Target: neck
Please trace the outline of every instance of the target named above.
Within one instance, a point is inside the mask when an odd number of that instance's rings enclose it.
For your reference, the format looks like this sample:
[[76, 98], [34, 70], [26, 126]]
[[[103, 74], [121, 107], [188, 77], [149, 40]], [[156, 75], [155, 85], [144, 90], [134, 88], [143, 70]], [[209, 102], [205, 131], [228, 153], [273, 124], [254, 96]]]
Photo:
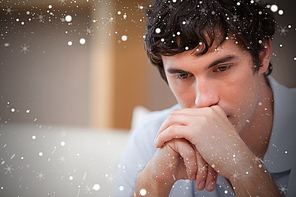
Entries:
[[273, 94], [271, 88], [263, 75], [260, 77], [261, 92], [258, 106], [253, 117], [253, 120], [247, 125], [245, 127], [240, 133], [241, 137], [255, 155], [256, 157], [263, 158], [267, 150], [271, 134], [273, 121]]

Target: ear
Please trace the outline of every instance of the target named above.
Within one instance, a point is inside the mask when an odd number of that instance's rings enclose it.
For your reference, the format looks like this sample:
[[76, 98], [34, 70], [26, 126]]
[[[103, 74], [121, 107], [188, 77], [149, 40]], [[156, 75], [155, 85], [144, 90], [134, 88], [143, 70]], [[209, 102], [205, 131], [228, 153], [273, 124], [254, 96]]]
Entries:
[[266, 40], [262, 43], [264, 47], [264, 48], [260, 53], [259, 51], [259, 55], [261, 60], [261, 66], [258, 72], [261, 74], [265, 73], [267, 70], [268, 69], [271, 57], [271, 40], [270, 38]]

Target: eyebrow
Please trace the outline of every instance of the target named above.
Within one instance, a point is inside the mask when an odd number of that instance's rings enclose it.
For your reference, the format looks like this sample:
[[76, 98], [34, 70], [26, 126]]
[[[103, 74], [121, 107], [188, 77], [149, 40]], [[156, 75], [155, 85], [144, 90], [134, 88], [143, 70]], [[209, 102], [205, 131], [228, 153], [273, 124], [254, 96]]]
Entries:
[[223, 57], [220, 59], [216, 60], [210, 64], [207, 68], [208, 69], [213, 67], [219, 64], [227, 62], [232, 60], [237, 59], [237, 56], [232, 55], [228, 55], [224, 57]]
[[167, 72], [170, 74], [182, 73], [180, 74], [184, 73], [188, 73], [188, 72], [181, 69], [179, 69], [170, 68], [166, 70], [168, 71]]
[[[213, 67], [222, 63], [224, 63], [232, 60], [237, 59], [237, 56], [233, 55], [228, 55], [226, 56], [216, 60], [209, 65], [206, 69], [209, 69]], [[170, 68], [168, 70], [167, 68], [167, 72], [170, 74], [183, 73], [190, 73], [186, 71], [181, 69]]]

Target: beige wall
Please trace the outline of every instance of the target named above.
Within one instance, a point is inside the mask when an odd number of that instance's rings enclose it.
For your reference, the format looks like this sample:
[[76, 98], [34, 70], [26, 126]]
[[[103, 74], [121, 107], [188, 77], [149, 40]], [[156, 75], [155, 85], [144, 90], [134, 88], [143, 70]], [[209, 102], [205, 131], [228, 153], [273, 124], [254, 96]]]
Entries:
[[[20, 3], [9, 2], [1, 5], [1, 32], [2, 40], [0, 51], [1, 68], [0, 79], [0, 124], [19, 122], [32, 123], [40, 126], [44, 124], [53, 124], [97, 127], [130, 128], [133, 108], [137, 105], [145, 105], [147, 101], [145, 95], [146, 87], [145, 82], [147, 71], [146, 63], [147, 61], [142, 42], [145, 29], [143, 23], [144, 14], [139, 6], [144, 4], [130, 1], [119, 2], [105, 1], [95, 2], [77, 1], [77, 3], [63, 2], [53, 0], [44, 2], [39, 1]], [[72, 16], [72, 22], [61, 21], [67, 14]], [[81, 38], [87, 39], [85, 44], [78, 43]], [[127, 35], [127, 41], [122, 40], [123, 35]], [[23, 50], [24, 45], [28, 47], [28, 51]], [[69, 41], [73, 42], [71, 46], [67, 45]], [[86, 31], [91, 28], [91, 32]]]
[[[76, 125], [78, 126], [87, 125], [90, 117], [88, 110], [89, 106], [89, 66], [90, 35], [86, 35], [84, 30], [89, 22], [89, 9], [81, 9], [74, 6], [70, 7], [73, 12], [68, 12], [69, 6], [49, 9], [48, 4], [38, 7], [32, 7], [26, 4], [24, 7], [18, 4], [9, 5], [1, 3], [1, 19], [0, 26], [1, 30], [0, 59], [0, 115], [1, 119], [0, 124], [4, 124], [11, 122], [23, 122], [32, 123], [38, 125], [47, 124]], [[70, 24], [60, 21], [66, 13], [72, 15], [73, 19]], [[87, 40], [85, 45], [79, 44], [81, 37]], [[12, 13], [6, 12], [7, 8], [12, 8]], [[68, 46], [68, 41], [72, 41], [72, 46]], [[23, 50], [26, 45], [28, 50]], [[50, 12], [54, 13], [53, 17]]]
[[[92, 125], [100, 127], [130, 128], [133, 108], [138, 105], [145, 105], [145, 78], [147, 67], [145, 67], [146, 57], [144, 51], [142, 42], [144, 33], [143, 18], [144, 16], [142, 10], [137, 7], [137, 3], [130, 1], [126, 1], [118, 4], [110, 4], [113, 6], [105, 6], [100, 3], [96, 4], [97, 9], [91, 15], [96, 18], [104, 18], [106, 22], [99, 24], [99, 30], [94, 36], [92, 40], [92, 90], [97, 93], [92, 93], [91, 110], [92, 116]], [[121, 38], [127, 36], [127, 40]], [[96, 24], [92, 26], [96, 29]]]

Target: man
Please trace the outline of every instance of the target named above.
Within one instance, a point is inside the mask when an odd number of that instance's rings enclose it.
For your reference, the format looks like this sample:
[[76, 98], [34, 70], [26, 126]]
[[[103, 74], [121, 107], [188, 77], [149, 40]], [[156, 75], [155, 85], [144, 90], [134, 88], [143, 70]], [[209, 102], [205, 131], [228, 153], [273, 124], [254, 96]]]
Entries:
[[145, 43], [148, 56], [153, 64], [157, 66], [163, 79], [168, 83], [179, 104], [170, 109], [148, 115], [134, 131], [122, 159], [117, 175], [116, 196], [264, 196], [295, 196], [296, 166], [295, 158], [296, 146], [292, 139], [296, 136], [295, 109], [296, 92], [280, 85], [272, 78], [268, 76], [272, 70], [270, 62], [271, 54], [271, 38], [275, 31], [275, 22], [267, 7], [252, 0], [206, 0], [202, 1], [182, 0], [157, 0], [154, 6], [147, 8], [147, 28]]

